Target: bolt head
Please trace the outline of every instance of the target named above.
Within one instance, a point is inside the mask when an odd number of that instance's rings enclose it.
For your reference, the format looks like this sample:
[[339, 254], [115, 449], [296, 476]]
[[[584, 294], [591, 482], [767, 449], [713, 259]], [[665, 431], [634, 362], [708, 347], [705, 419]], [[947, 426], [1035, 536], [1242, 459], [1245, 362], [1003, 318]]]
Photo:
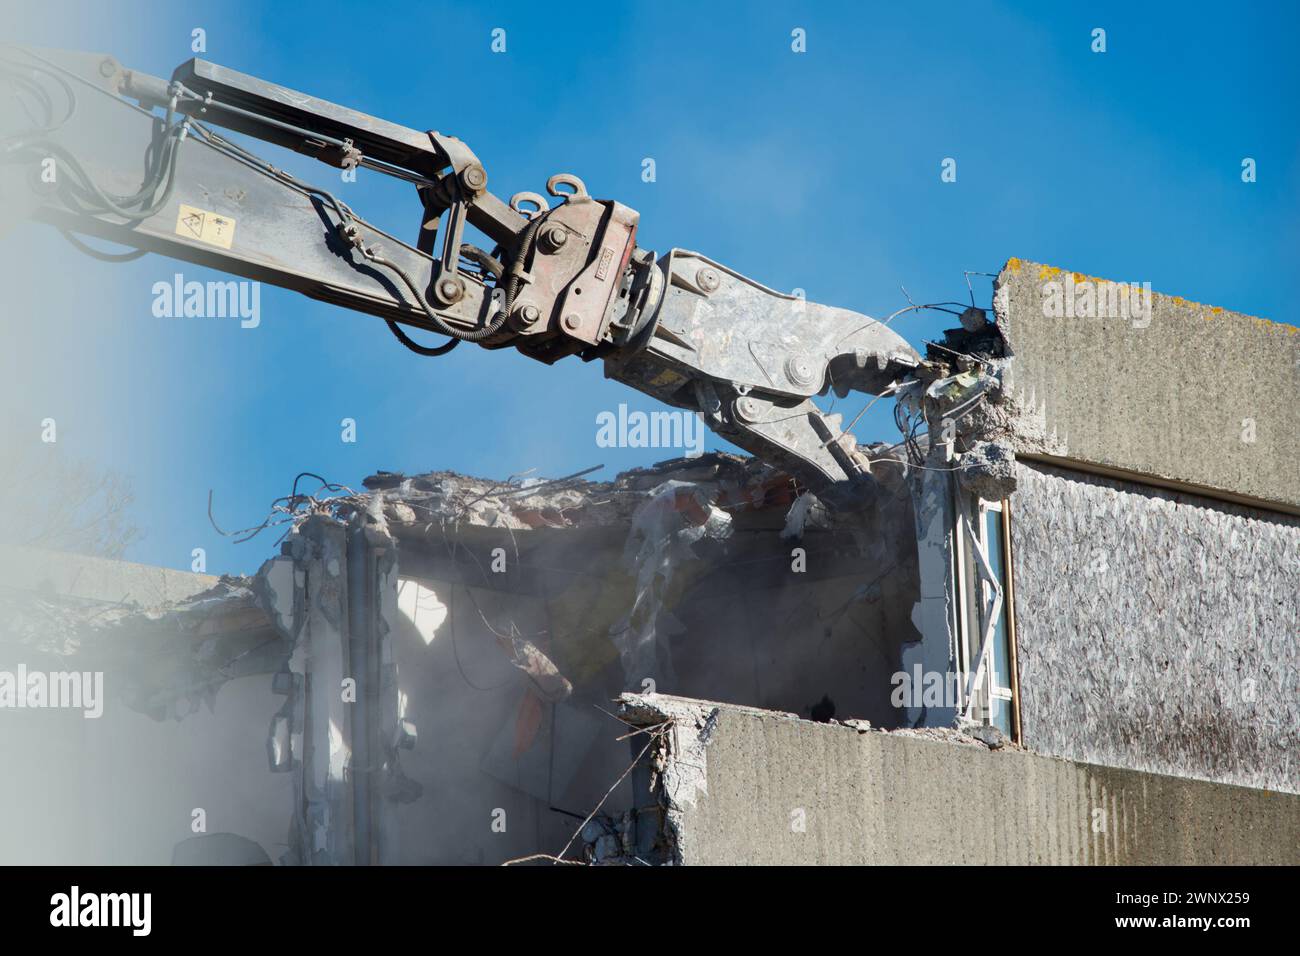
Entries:
[[798, 385], [807, 386], [813, 384], [814, 374], [814, 368], [812, 364], [807, 358], [799, 356], [792, 356], [787, 361], [785, 367], [787, 375], [792, 382]]
[[696, 275], [696, 281], [698, 286], [704, 291], [710, 293], [719, 289], [721, 279], [717, 271], [708, 267], [704, 267], [699, 270]]
[[462, 291], [462, 287], [461, 282], [456, 278], [450, 276], [439, 281], [438, 286], [439, 295], [447, 302], [455, 302], [461, 297]]
[[521, 323], [526, 326], [530, 326], [535, 324], [540, 320], [541, 316], [539, 308], [535, 305], [529, 304], [522, 307], [518, 313]]
[[468, 187], [476, 190], [481, 189], [486, 185], [487, 177], [485, 170], [480, 165], [471, 165], [462, 171], [462, 181]]
[[570, 313], [564, 317], [563, 322], [564, 328], [571, 332], [576, 331], [581, 325], [581, 317], [575, 313]]
[[568, 232], [563, 226], [557, 224], [545, 227], [540, 237], [540, 243], [544, 252], [555, 253], [566, 244], [568, 239]]
[[747, 396], [743, 396], [737, 399], [734, 407], [737, 416], [743, 420], [751, 423], [757, 420], [761, 412], [761, 405], [754, 399]]

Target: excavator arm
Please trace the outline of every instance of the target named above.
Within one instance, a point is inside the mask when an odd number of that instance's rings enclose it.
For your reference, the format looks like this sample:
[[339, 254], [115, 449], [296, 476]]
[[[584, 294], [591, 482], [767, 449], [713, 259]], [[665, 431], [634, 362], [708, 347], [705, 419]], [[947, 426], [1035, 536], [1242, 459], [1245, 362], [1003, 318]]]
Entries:
[[[672, 405], [700, 413], [714, 432], [798, 477], [808, 488], [832, 499], [870, 483], [870, 466], [836, 416], [824, 416], [810, 399], [829, 390], [887, 394], [909, 376], [921, 359], [896, 333], [869, 317], [778, 293], [698, 253], [675, 248], [660, 258], [636, 245], [637, 212], [618, 202], [591, 198], [580, 178], [562, 173], [549, 178], [546, 196], [522, 191], [504, 202], [489, 190], [487, 169], [456, 137], [402, 127], [202, 60], [190, 60], [166, 80], [126, 69], [109, 56], [11, 48], [0, 50], [0, 200], [7, 216], [18, 214], [57, 227], [298, 291], [310, 297], [380, 317], [409, 349], [439, 356], [465, 340], [490, 348], [510, 347], [547, 364], [570, 355], [604, 360], [606, 375]], [[421, 212], [416, 242], [409, 245], [368, 222], [332, 193], [296, 178], [216, 130], [220, 127], [304, 154], [340, 169], [368, 168], [415, 185]], [[447, 342], [434, 348], [414, 342], [402, 326], [440, 333]], [[488, 238], [491, 250], [468, 242], [467, 226]]]

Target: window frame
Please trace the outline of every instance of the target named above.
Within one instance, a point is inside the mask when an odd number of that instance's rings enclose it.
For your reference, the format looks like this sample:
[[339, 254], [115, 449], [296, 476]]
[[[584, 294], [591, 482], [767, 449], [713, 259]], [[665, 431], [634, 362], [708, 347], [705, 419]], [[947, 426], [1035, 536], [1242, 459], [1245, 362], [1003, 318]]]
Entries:
[[[950, 621], [956, 641], [957, 693], [958, 711], [986, 725], [997, 725], [1001, 707], [1007, 709], [1006, 725], [1011, 739], [1019, 744], [1021, 737], [1010, 523], [1010, 504], [1008, 500], [989, 501], [954, 488], [953, 503], [954, 523], [950, 530], [953, 556], [952, 579], [954, 600], [950, 612]], [[987, 550], [990, 544], [985, 533], [991, 516], [997, 527], [1001, 578], [1001, 599], [998, 616], [1006, 646], [1005, 656], [1010, 674], [996, 674], [998, 655], [994, 646], [989, 647], [979, 681], [971, 688], [971, 671], [978, 668], [986, 616], [993, 602], [994, 591], [977, 565], [972, 539], [977, 541], [992, 569], [996, 567]], [[997, 624], [990, 633], [990, 640], [998, 640]]]

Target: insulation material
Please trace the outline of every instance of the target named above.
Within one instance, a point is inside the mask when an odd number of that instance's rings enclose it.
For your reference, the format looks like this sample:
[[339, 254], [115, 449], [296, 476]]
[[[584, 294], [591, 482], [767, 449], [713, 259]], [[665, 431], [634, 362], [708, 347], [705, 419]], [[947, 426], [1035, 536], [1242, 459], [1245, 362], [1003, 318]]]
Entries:
[[1300, 519], [1022, 462], [1012, 514], [1015, 596], [1024, 743], [1032, 750], [1078, 760], [1294, 793], [1300, 791], [1300, 527]]

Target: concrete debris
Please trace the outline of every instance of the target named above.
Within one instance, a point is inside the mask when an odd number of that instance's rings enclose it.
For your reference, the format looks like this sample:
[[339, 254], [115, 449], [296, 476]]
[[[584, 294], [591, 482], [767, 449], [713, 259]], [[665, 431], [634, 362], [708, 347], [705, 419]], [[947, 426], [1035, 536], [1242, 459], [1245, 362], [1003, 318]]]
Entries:
[[[646, 680], [681, 693], [712, 691], [746, 703], [762, 698], [771, 706], [802, 707], [828, 693], [837, 701], [851, 702], [858, 714], [888, 723], [883, 697], [871, 688], [887, 686], [872, 668], [843, 671], [834, 661], [865, 639], [878, 646], [881, 667], [900, 627], [906, 635], [915, 584], [911, 507], [903, 463], [885, 449], [873, 448], [891, 466], [879, 465], [879, 492], [870, 506], [852, 514], [834, 512], [777, 470], [747, 458], [721, 453], [670, 461], [618, 475], [605, 483], [578, 478], [526, 486], [446, 473], [411, 477], [385, 473], [366, 479], [370, 509], [382, 497], [388, 528], [400, 542], [404, 575], [420, 580], [442, 605], [462, 605], [494, 633], [509, 658], [515, 658], [515, 638], [524, 635], [570, 684], [596, 694], [593, 679], [610, 681], [599, 700], [626, 689], [645, 689]], [[779, 672], [765, 678], [744, 668], [712, 680], [727, 657], [757, 653], [774, 663]], [[779, 634], [754, 636], [743, 620], [749, 611], [778, 616], [786, 622]], [[689, 639], [714, 614], [712, 641]], [[716, 588], [751, 598], [718, 606]], [[798, 556], [782, 540], [781, 531], [798, 536]], [[618, 661], [618, 675], [598, 676], [611, 659]], [[575, 507], [553, 507], [552, 495], [561, 496]], [[491, 502], [492, 514], [477, 510]]]
[[715, 504], [730, 511], [771, 507], [795, 499], [792, 479], [755, 459], [715, 451], [692, 459], [676, 459], [618, 474], [613, 481], [587, 481], [582, 474], [560, 479], [511, 479], [496, 481], [442, 471], [411, 477], [398, 473], [380, 471], [364, 480], [363, 485], [383, 502], [383, 510], [397, 535], [409, 534], [411, 530], [451, 524], [513, 530], [628, 525], [642, 503], [669, 479], [707, 488]]
[[914, 442], [913, 464], [953, 471], [961, 488], [986, 500], [995, 501], [1010, 497], [1016, 489], [1016, 448], [1039, 450], [1049, 454], [1065, 454], [1065, 443], [1047, 431], [1041, 410], [1033, 405], [1033, 396], [1013, 395], [1005, 384], [1010, 375], [1012, 357], [1000, 324], [989, 321], [986, 311], [972, 307], [961, 315], [961, 328], [947, 330], [941, 342], [930, 343], [926, 363], [918, 372], [917, 381], [901, 390], [898, 398], [906, 411], [925, 420], [927, 434]]
[[988, 390], [992, 380], [972, 367], [964, 371], [933, 381], [925, 390], [926, 397], [936, 401], [945, 403], [949, 407], [964, 406], [980, 394]]
[[607, 834], [600, 837], [596, 842], [593, 849], [593, 854], [597, 862], [607, 862], [621, 855], [622, 851], [622, 841], [615, 834]]
[[989, 501], [998, 501], [1011, 496], [1016, 488], [1016, 459], [1011, 449], [1007, 444], [979, 441], [974, 441], [960, 459], [962, 467], [957, 475], [960, 485], [969, 492]]
[[[557, 480], [539, 479], [492, 481], [445, 471], [413, 476], [381, 471], [363, 481], [370, 493], [350, 506], [382, 515], [407, 552], [455, 553], [459, 542], [483, 544], [483, 533], [501, 532], [511, 536], [501, 544], [516, 559], [529, 546], [517, 534], [615, 530], [624, 535], [620, 564], [632, 588], [628, 599], [609, 621], [605, 637], [619, 655], [626, 679], [638, 686], [645, 680], [671, 680], [676, 676], [667, 643], [684, 630], [664, 601], [679, 588], [678, 571], [695, 563], [705, 542], [719, 543], [730, 537], [735, 521], [767, 527], [771, 511], [790, 509], [785, 525], [801, 534], [811, 528], [828, 528], [834, 521], [811, 495], [801, 494], [789, 477], [754, 459], [723, 453], [712, 453], [691, 459], [676, 459], [619, 474], [612, 481], [596, 482], [579, 475]], [[553, 678], [563, 681], [548, 651], [533, 641], [527, 648], [513, 632], [501, 645], [518, 667], [525, 659], [536, 663]], [[490, 575], [482, 579], [488, 587], [501, 581]], [[553, 700], [560, 687], [542, 693]]]
[[[77, 654], [88, 630], [93, 630], [95, 622], [84, 605], [68, 603], [53, 596], [36, 596], [4, 591], [0, 593], [0, 618], [7, 627], [2, 643], [23, 649], [23, 653], [58, 658], [72, 657]], [[122, 616], [123, 611], [109, 608], [107, 615], [111, 621]]]
[[[976, 736], [974, 732], [976, 727], [972, 725], [962, 729], [943, 727], [923, 727], [905, 728], [889, 731], [893, 736], [914, 737], [962, 745], [975, 746], [991, 749], [1000, 749], [1008, 744], [1005, 737], [995, 728], [983, 728], [983, 730], [992, 730], [993, 734]], [[989, 743], [991, 739], [1000, 743]]]
[[964, 732], [987, 746], [992, 750], [1000, 749], [1008, 744], [1008, 739], [998, 727], [990, 725], [972, 724], [963, 728]]
[[[403, 582], [415, 590], [407, 597], [434, 623], [427, 634], [407, 619], [415, 643], [407, 653], [441, 661], [440, 699], [416, 701], [421, 725], [455, 718], [464, 755], [462, 773], [485, 774], [504, 793], [526, 794], [542, 808], [636, 807], [636, 825], [619, 827], [620, 816], [593, 818], [563, 854], [595, 863], [661, 862], [671, 855], [662, 818], [674, 811], [657, 797], [646, 807], [636, 799], [666, 785], [677, 806], [689, 806], [705, 782], [703, 756], [722, 731], [719, 704], [691, 710], [680, 719], [648, 718], [637, 726], [671, 725], [630, 775], [620, 748], [599, 750], [610, 728], [585, 721], [623, 691], [656, 689], [779, 710], [802, 710], [823, 698], [864, 721], [851, 732], [896, 724], [900, 713], [889, 704], [889, 674], [897, 669], [897, 646], [912, 633], [908, 615], [916, 594], [915, 542], [906, 470], [896, 452], [876, 445], [880, 492], [852, 514], [833, 511], [781, 472], [751, 459], [721, 453], [673, 460], [597, 482], [587, 477], [495, 481], [450, 473], [372, 476], [350, 508], [374, 514], [379, 503], [398, 546]], [[498, 697], [490, 720], [448, 716], [480, 701], [486, 687]], [[518, 674], [504, 674], [485, 643], [498, 646]], [[450, 773], [443, 753], [422, 779]], [[481, 735], [487, 756], [473, 759], [472, 735]], [[635, 757], [649, 741], [638, 734], [629, 739]], [[513, 847], [521, 856], [539, 847], [535, 844]]]
[[[582, 856], [585, 861], [598, 865], [648, 865], [650, 861], [659, 862], [654, 843], [658, 835], [656, 814], [650, 809], [644, 814], [632, 809], [617, 815], [601, 813], [596, 815], [582, 827], [581, 835], [584, 845]], [[643, 815], [655, 826], [639, 825], [638, 820]]]
[[806, 492], [795, 500], [787, 513], [785, 523], [780, 535], [781, 539], [798, 539], [803, 537], [805, 530], [809, 525], [825, 527], [827, 523], [826, 509], [815, 495]]
[[1014, 450], [1064, 456], [1068, 450], [1068, 436], [1059, 436], [1047, 424], [1045, 395], [1037, 395], [1032, 385], [1028, 390], [1013, 382], [1013, 352], [1006, 338], [1005, 312], [1000, 307], [996, 312], [997, 320], [979, 325], [962, 321], [963, 328], [947, 330], [941, 342], [929, 344], [927, 370], [932, 374], [960, 377], [957, 373], [978, 378], [986, 399], [969, 408], [957, 406], [962, 397], [953, 390], [941, 397], [949, 399], [928, 409], [928, 420], [943, 429], [946, 416], [954, 421], [959, 439], [955, 451], [962, 452], [975, 442], [995, 443], [1005, 447], [1008, 453]]
[[619, 697], [620, 715], [633, 725], [643, 727], [669, 726], [669, 732], [661, 738], [662, 746], [652, 751], [652, 761], [659, 771], [658, 778], [671, 805], [689, 806], [694, 804], [698, 795], [707, 793], [707, 750], [718, 722], [720, 706], [711, 702], [657, 694], [624, 694]]
[[588, 844], [595, 844], [599, 839], [612, 831], [612, 826], [604, 816], [597, 816], [583, 825], [581, 832], [582, 839]]

